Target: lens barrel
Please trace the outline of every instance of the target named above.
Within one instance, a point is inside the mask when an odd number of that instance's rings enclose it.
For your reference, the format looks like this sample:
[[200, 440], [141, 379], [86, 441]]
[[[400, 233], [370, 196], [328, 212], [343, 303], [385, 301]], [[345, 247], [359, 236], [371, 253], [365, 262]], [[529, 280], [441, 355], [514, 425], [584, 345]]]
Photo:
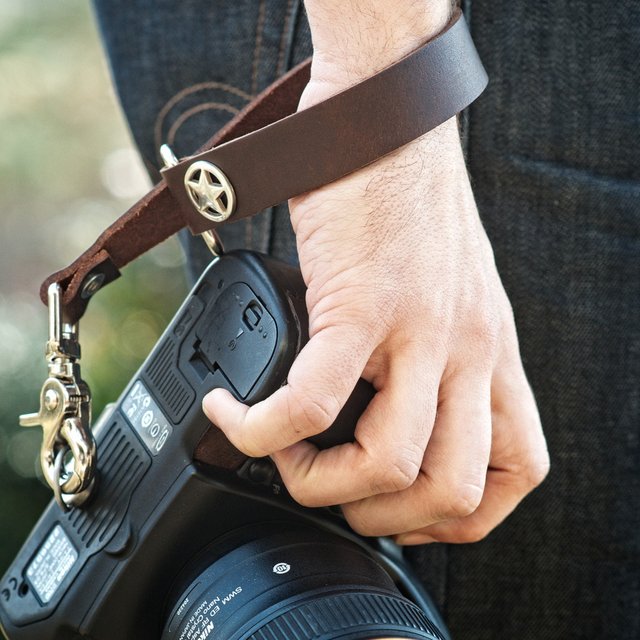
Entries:
[[402, 596], [387, 573], [365, 549], [341, 537], [322, 531], [287, 525], [286, 529], [265, 525], [252, 528], [251, 539], [247, 540], [247, 530], [235, 536], [235, 549], [229, 550], [234, 538], [230, 537], [212, 545], [197, 561], [199, 568], [190, 568], [190, 575], [168, 618], [161, 640], [314, 640], [379, 638], [386, 637], [444, 640], [444, 636], [422, 609]]

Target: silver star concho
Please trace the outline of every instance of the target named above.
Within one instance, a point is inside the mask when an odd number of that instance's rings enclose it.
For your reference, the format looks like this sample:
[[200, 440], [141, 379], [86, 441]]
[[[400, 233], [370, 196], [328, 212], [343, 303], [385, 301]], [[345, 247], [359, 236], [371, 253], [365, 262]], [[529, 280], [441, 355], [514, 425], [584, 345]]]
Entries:
[[189, 198], [200, 214], [209, 219], [218, 222], [226, 220], [235, 211], [235, 193], [231, 184], [225, 174], [214, 164], [204, 161], [196, 161], [188, 168], [184, 178], [185, 187]]

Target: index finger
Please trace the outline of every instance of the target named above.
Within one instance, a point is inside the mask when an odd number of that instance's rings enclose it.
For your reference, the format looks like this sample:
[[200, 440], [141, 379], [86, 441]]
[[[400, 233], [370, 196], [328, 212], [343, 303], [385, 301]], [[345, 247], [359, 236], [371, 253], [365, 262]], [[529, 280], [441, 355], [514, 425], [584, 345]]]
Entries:
[[324, 506], [351, 502], [382, 493], [399, 491], [412, 485], [417, 478], [435, 418], [438, 386], [442, 368], [436, 364], [430, 368], [422, 363], [416, 372], [402, 364], [405, 357], [397, 357], [390, 373], [388, 384], [376, 394], [357, 424], [354, 443], [344, 444], [322, 451], [307, 442], [302, 442], [272, 455], [289, 493], [301, 504], [312, 507]]

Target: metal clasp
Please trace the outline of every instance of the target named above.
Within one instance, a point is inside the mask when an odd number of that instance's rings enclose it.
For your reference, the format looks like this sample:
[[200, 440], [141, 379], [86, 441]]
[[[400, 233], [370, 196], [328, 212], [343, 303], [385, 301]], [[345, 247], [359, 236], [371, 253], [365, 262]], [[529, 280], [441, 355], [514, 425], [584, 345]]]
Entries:
[[44, 383], [40, 396], [40, 407], [39, 412], [20, 416], [20, 426], [30, 427], [40, 425], [43, 429], [43, 440], [40, 456], [40, 460], [45, 479], [53, 490], [56, 501], [65, 511], [73, 506], [80, 506], [90, 495], [95, 483], [95, 471], [97, 458], [95, 441], [91, 433], [91, 391], [81, 377], [80, 364], [80, 346], [78, 340], [78, 326], [63, 322], [60, 286], [54, 282], [48, 289], [49, 323], [49, 339], [46, 344], [46, 359], [49, 376]]

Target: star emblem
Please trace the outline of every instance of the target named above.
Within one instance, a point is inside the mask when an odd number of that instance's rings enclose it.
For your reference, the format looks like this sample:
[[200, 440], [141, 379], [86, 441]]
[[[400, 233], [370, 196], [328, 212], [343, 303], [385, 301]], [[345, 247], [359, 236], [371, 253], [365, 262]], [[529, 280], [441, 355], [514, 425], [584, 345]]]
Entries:
[[233, 212], [235, 208], [235, 195], [231, 184], [223, 172], [213, 164], [203, 161], [197, 161], [190, 166], [185, 175], [184, 181], [188, 196], [198, 211], [204, 216], [215, 221], [222, 221], [227, 219]]

